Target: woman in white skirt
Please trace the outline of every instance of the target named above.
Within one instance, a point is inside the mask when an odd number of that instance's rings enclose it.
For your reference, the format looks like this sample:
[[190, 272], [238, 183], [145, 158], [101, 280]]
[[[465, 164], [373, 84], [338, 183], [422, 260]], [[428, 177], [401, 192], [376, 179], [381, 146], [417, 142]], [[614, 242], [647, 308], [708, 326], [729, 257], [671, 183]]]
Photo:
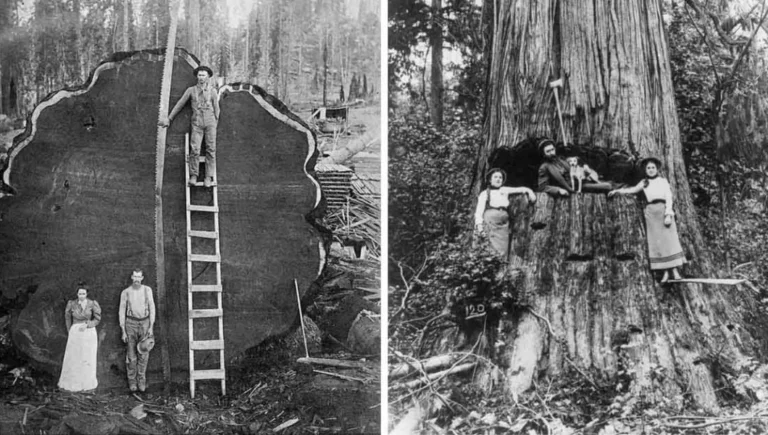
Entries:
[[673, 202], [671, 189], [667, 180], [659, 176], [661, 161], [651, 156], [641, 161], [641, 166], [645, 171], [646, 178], [633, 187], [615, 190], [608, 193], [609, 198], [616, 194], [636, 194], [643, 191], [647, 201], [644, 212], [651, 270], [663, 270], [662, 284], [667, 282], [671, 273], [674, 280], [682, 279], [677, 267], [682, 266], [686, 261], [679, 239], [674, 219]]
[[95, 389], [98, 384], [96, 375], [98, 338], [96, 328], [101, 319], [101, 309], [97, 301], [87, 298], [88, 290], [83, 283], [79, 283], [77, 291], [77, 299], [68, 301], [65, 311], [65, 318], [68, 336], [61, 374], [58, 385], [62, 390], [73, 391], [83, 391]]

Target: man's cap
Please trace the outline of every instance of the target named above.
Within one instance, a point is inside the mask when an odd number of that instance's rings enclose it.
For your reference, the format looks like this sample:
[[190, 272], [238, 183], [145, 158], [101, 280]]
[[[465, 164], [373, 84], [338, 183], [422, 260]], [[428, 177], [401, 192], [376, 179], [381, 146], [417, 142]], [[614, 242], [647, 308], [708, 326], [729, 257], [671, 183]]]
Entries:
[[203, 71], [207, 72], [210, 78], [211, 77], [213, 76], [213, 72], [210, 67], [204, 66], [199, 66], [193, 70], [193, 75], [196, 76], [197, 76], [198, 72]]

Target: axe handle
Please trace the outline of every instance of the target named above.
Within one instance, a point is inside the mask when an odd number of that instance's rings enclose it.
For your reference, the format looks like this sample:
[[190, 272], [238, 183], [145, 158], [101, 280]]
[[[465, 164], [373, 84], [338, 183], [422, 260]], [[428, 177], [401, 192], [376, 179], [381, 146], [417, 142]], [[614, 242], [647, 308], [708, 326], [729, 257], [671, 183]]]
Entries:
[[562, 137], [564, 145], [567, 145], [567, 140], [565, 134], [561, 110], [559, 102], [558, 89], [556, 86], [554, 89], [554, 94], [556, 102], [556, 105], [561, 132]]

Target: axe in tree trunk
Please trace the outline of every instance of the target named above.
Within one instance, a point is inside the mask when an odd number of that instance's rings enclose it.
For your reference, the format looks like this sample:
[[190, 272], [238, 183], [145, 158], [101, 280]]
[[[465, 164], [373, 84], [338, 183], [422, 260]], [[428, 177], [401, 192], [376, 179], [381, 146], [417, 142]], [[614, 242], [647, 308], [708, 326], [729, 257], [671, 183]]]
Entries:
[[564, 145], [567, 145], [568, 142], [565, 134], [562, 117], [562, 114], [559, 102], [558, 88], [563, 87], [563, 79], [561, 78], [556, 80], [549, 83], [549, 87], [553, 88], [560, 127], [563, 141]]

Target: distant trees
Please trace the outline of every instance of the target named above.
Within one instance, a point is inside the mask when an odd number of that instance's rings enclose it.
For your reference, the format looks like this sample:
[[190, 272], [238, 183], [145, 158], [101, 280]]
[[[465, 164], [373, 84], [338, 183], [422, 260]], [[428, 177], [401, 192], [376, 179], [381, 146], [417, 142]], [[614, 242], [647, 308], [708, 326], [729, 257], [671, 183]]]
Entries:
[[[345, 88], [346, 95], [365, 93], [361, 90], [349, 90], [354, 76], [358, 82], [361, 75], [376, 81], [380, 67], [379, 3], [368, 0], [264, 0], [249, 3], [248, 10], [229, 11], [226, 0], [183, 0], [177, 45], [187, 49], [229, 82], [240, 81], [255, 83], [289, 103], [321, 98], [325, 82], [329, 89]], [[39, 0], [23, 2], [19, 0], [0, 0], [0, 113], [23, 117], [42, 97], [55, 90], [83, 83], [91, 70], [113, 52], [163, 47], [169, 24], [169, 0]]]
[[397, 107], [397, 99], [401, 94], [409, 96], [414, 102], [418, 98], [427, 106], [430, 120], [434, 125], [442, 125], [443, 112], [447, 104], [475, 109], [482, 108], [484, 87], [487, 74], [487, 53], [490, 42], [489, 30], [492, 18], [493, 2], [477, 2], [469, 0], [389, 0], [389, 48], [388, 71], [390, 107]]

